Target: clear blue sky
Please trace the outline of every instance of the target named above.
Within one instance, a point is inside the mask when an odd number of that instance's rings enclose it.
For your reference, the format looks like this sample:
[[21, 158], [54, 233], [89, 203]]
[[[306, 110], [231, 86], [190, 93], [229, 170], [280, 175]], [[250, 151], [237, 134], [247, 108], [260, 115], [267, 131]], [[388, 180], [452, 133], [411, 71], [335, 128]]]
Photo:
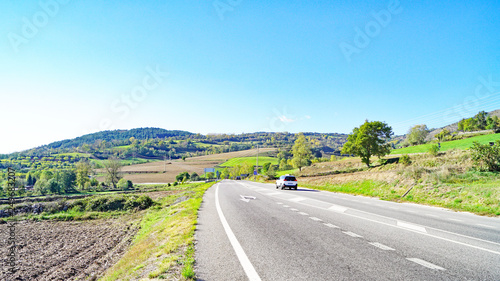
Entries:
[[403, 134], [413, 125], [425, 123], [430, 127], [439, 127], [475, 114], [479, 110], [500, 109], [500, 1], [257, 1], [235, 0], [199, 1], [82, 1], [60, 0], [22, 1], [8, 0], [0, 2], [0, 61], [1, 123], [0, 154], [17, 151], [105, 129], [128, 129], [138, 127], [156, 127], [185, 130], [197, 133], [234, 133], [268, 131], [349, 133], [366, 119], [384, 121], [393, 127], [396, 134]]

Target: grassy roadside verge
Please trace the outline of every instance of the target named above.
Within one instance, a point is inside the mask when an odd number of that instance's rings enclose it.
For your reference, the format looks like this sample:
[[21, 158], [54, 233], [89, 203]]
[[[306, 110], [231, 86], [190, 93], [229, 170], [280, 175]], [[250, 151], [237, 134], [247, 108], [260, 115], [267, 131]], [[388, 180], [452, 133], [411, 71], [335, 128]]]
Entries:
[[356, 195], [375, 197], [385, 200], [400, 202], [408, 202], [428, 205], [442, 207], [457, 211], [464, 211], [487, 216], [500, 216], [500, 190], [498, 187], [500, 184], [500, 180], [496, 179], [492, 180], [480, 180], [472, 184], [455, 183], [435, 185], [431, 188], [422, 184], [415, 185], [405, 198], [400, 198], [408, 189], [408, 187], [378, 181], [370, 180], [355, 181], [342, 184], [328, 184], [320, 185], [302, 184], [301, 186], [313, 189], [344, 193]]
[[114, 266], [110, 268], [100, 280], [144, 280], [151, 279], [190, 280], [194, 278], [194, 235], [197, 219], [197, 214], [205, 191], [215, 183], [203, 183], [189, 184], [178, 187], [182, 192], [159, 199], [159, 205], [150, 208], [144, 216], [140, 223], [140, 229], [135, 237], [131, 247], [127, 252]]
[[[484, 135], [465, 139], [457, 140], [442, 142], [441, 145], [441, 151], [447, 151], [453, 149], [466, 149], [470, 148], [475, 141], [480, 143], [485, 144], [496, 141], [500, 139], [500, 134], [487, 134], [489, 135]], [[407, 154], [420, 153], [424, 153], [428, 152], [433, 143], [429, 143], [420, 145], [413, 146], [392, 150], [390, 154]]]

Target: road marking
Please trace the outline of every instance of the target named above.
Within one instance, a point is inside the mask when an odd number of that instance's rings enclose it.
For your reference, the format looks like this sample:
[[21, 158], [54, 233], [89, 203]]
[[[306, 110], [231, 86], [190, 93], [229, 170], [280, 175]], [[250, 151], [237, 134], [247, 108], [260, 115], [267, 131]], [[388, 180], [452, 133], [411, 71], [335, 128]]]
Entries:
[[438, 218], [440, 217], [434, 214], [425, 214], [425, 215], [431, 217]]
[[332, 228], [339, 228], [339, 227], [330, 223], [322, 223], [326, 226]]
[[489, 228], [493, 229], [497, 228], [495, 227], [490, 225], [480, 224], [476, 224], [476, 225]]
[[449, 218], [448, 217], [449, 220], [457, 222], [463, 222], [463, 221], [459, 219]]
[[310, 215], [304, 212], [298, 212], [299, 214], [307, 216], [308, 215]]
[[292, 208], [289, 210], [294, 211], [300, 211], [298, 209]]
[[282, 207], [289, 208], [291, 206], [286, 205], [282, 205]]
[[[466, 247], [468, 247], [498, 255], [500, 255], [500, 251], [497, 251], [478, 246], [475, 246], [469, 243], [461, 242], [443, 237], [425, 232], [420, 231], [385, 222], [378, 220], [372, 219], [358, 215], [349, 213], [345, 213], [343, 214], [351, 217], [368, 221], [391, 227], [402, 229], [437, 239], [460, 245]], [[474, 237], [448, 231], [441, 229], [430, 227], [423, 227], [421, 228], [433, 230], [440, 232], [445, 233], [464, 238], [482, 242], [487, 243], [493, 245], [500, 245], [500, 243], [495, 242]], [[386, 219], [395, 220], [394, 218], [380, 215], [356, 209], [352, 209], [358, 212], [367, 214]], [[417, 213], [416, 211], [404, 209], [400, 211], [411, 213]], [[309, 205], [323, 210], [327, 210], [323, 207]], [[357, 202], [357, 200], [350, 199], [346, 198], [345, 200]]]
[[277, 204], [282, 205], [284, 203], [280, 202], [277, 202]]
[[306, 200], [306, 198], [300, 197], [294, 197], [296, 198], [289, 199], [287, 200], [294, 202], [298, 202]]
[[322, 221], [322, 220], [316, 217], [310, 217], [311, 220], [318, 221]]
[[389, 251], [393, 251], [396, 250], [388, 246], [375, 242], [372, 243], [369, 243], [369, 244], [379, 248], [383, 250]]
[[404, 222], [400, 221], [397, 221], [397, 226], [414, 230], [422, 232], [427, 233], [425, 227], [420, 226]]
[[349, 236], [356, 238], [362, 238], [363, 236], [357, 234], [349, 231], [343, 231], [343, 233]]
[[219, 191], [219, 185], [217, 185], [215, 193], [216, 208], [220, 219], [224, 229], [237, 256], [239, 261], [243, 268], [249, 280], [254, 281], [260, 281], [261, 279], [250, 261], [244, 251], [230, 227], [224, 215], [220, 206], [219, 197], [218, 195]]
[[272, 196], [282, 194], [278, 192], [273, 192], [271, 193], [266, 193], [266, 195]]
[[328, 210], [333, 211], [339, 213], [344, 213], [348, 208], [337, 205], [333, 205], [326, 210]]
[[407, 258], [407, 260], [408, 260], [423, 266], [434, 270], [447, 270], [441, 267], [426, 261], [416, 258]]
[[248, 203], [250, 200], [254, 200], [257, 198], [253, 196], [248, 196], [240, 195], [241, 199], [239, 200], [241, 200]]
[[391, 209], [395, 210], [399, 210], [399, 208], [397, 207], [388, 207]]

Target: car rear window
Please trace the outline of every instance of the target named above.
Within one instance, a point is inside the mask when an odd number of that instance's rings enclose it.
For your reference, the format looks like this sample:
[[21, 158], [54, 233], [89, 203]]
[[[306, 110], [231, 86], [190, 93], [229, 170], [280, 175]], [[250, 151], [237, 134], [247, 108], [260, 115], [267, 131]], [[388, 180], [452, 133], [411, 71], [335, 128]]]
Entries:
[[285, 180], [288, 181], [295, 181], [296, 180], [295, 177], [285, 177]]

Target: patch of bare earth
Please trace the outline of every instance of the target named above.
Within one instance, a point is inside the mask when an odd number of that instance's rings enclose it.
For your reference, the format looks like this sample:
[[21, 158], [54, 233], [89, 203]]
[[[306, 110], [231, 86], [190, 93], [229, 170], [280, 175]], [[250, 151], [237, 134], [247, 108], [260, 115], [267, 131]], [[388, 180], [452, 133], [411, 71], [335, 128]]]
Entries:
[[[121, 169], [122, 175], [125, 179], [130, 180], [134, 183], [171, 183], [176, 181], [176, 177], [179, 173], [186, 172], [191, 174], [195, 172], [201, 176], [204, 172], [204, 168], [211, 168], [223, 163], [232, 158], [239, 157], [248, 157], [257, 155], [257, 149], [239, 151], [201, 156], [187, 158], [186, 160], [158, 161], [140, 164], [125, 166]], [[276, 148], [260, 148], [258, 152], [261, 155], [271, 152], [276, 151]], [[99, 177], [97, 180], [104, 181], [104, 177]], [[99, 172], [104, 173], [104, 170], [99, 170]]]
[[0, 256], [2, 267], [0, 274], [0, 280], [95, 280], [121, 257], [128, 248], [137, 230], [131, 226], [131, 221], [135, 221], [136, 217], [129, 216], [116, 219], [96, 220], [76, 222], [41, 221], [21, 221], [16, 224], [15, 228], [17, 248], [16, 267], [17, 271], [13, 274], [8, 271], [7, 262], [7, 241], [8, 237], [7, 224], [0, 225]]

